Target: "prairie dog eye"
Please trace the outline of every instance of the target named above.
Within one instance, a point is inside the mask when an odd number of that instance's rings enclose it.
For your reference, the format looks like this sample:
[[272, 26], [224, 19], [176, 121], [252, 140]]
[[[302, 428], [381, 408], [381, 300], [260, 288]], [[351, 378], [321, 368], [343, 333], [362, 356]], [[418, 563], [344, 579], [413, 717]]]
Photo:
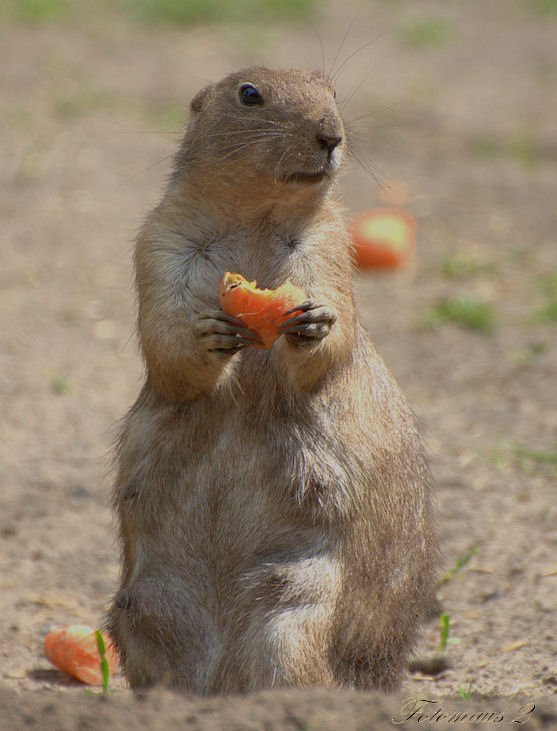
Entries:
[[239, 89], [239, 96], [241, 103], [247, 106], [262, 105], [263, 103], [263, 98], [257, 88], [253, 84], [249, 83], [242, 83]]

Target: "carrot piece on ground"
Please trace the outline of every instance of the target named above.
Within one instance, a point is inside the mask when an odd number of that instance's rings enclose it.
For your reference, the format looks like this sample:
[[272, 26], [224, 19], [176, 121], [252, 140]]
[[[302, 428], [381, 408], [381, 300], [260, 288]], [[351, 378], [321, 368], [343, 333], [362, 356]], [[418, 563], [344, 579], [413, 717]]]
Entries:
[[[50, 663], [84, 683], [90, 685], [102, 685], [102, 676], [100, 664], [100, 656], [97, 645], [95, 630], [88, 626], [82, 625], [68, 625], [52, 630], [47, 636], [44, 643], [46, 656]], [[102, 632], [105, 645], [106, 655], [111, 675], [116, 671], [118, 660], [117, 652], [110, 638]]]
[[291, 283], [287, 282], [274, 290], [266, 289], [258, 289], [255, 281], [249, 282], [241, 275], [234, 273], [226, 272], [221, 281], [219, 291], [221, 305], [224, 312], [241, 320], [250, 329], [257, 333], [263, 341], [263, 346], [255, 346], [270, 349], [275, 341], [280, 335], [278, 328], [284, 321], [294, 316], [295, 312], [284, 316], [285, 311], [293, 309], [307, 300], [305, 293]]

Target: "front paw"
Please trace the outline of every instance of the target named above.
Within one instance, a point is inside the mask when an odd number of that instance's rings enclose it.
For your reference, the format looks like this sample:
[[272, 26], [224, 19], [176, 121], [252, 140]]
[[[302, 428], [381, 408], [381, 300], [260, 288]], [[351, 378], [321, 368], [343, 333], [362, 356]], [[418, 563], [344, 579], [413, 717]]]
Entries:
[[259, 335], [247, 328], [241, 320], [226, 314], [221, 310], [208, 310], [200, 313], [193, 325], [193, 333], [200, 341], [207, 351], [218, 356], [230, 356], [247, 346], [262, 347], [263, 343]]
[[302, 311], [300, 314], [295, 315], [281, 324], [279, 327], [279, 332], [285, 335], [290, 343], [297, 345], [313, 345], [319, 342], [328, 335], [337, 317], [336, 313], [330, 308], [326, 306], [317, 304], [310, 300], [284, 313], [284, 315]]

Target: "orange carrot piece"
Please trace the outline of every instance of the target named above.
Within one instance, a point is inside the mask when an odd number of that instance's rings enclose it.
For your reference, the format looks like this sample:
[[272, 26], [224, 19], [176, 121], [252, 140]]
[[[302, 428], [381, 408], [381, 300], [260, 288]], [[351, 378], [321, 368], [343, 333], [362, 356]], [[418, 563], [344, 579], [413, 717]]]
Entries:
[[221, 305], [224, 312], [241, 320], [250, 329], [257, 333], [263, 341], [263, 346], [255, 346], [269, 350], [280, 335], [278, 328], [284, 321], [294, 316], [295, 312], [284, 316], [285, 311], [293, 309], [307, 300], [306, 294], [300, 289], [291, 283], [287, 282], [274, 290], [257, 288], [256, 281], [249, 282], [241, 275], [234, 273], [226, 272], [221, 281], [219, 291]]
[[415, 247], [415, 239], [416, 225], [414, 217], [408, 211], [398, 208], [379, 208], [364, 212], [354, 220], [351, 226], [352, 242], [357, 263], [360, 268], [391, 269], [401, 267], [413, 254]]
[[[102, 677], [100, 665], [100, 659], [95, 632], [93, 628], [83, 625], [68, 625], [51, 631], [47, 636], [44, 643], [46, 656], [50, 663], [84, 683], [90, 685], [102, 685]], [[118, 662], [117, 652], [110, 638], [103, 632], [107, 659], [111, 675], [115, 672]]]

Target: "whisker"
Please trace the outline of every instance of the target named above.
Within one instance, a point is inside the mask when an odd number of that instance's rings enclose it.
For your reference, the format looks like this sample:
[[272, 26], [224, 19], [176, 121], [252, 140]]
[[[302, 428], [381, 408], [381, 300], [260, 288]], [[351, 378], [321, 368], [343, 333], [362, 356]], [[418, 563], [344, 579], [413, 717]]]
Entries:
[[404, 102], [404, 100], [399, 100], [387, 106], [379, 109], [374, 110], [370, 112], [350, 120], [345, 120], [345, 124], [350, 125], [373, 116], [378, 115], [389, 110], [398, 106], [401, 106]]
[[284, 131], [263, 129], [255, 129], [251, 130], [240, 130], [228, 132], [222, 132], [206, 133], [205, 138], [222, 137], [251, 136], [257, 133], [260, 139], [271, 138], [278, 138], [284, 136], [293, 136], [293, 133]]
[[327, 81], [332, 81], [334, 77], [332, 77], [334, 66], [337, 60], [348, 37], [354, 23], [354, 19], [353, 17], [347, 29], [339, 47], [335, 56], [332, 64], [327, 76]]
[[[253, 145], [271, 140], [282, 140], [286, 136], [281, 134], [275, 137], [247, 137], [237, 138], [230, 144], [224, 146], [224, 152], [228, 152], [232, 153], [245, 147], [248, 145]], [[211, 146], [214, 150], [220, 151], [221, 149], [222, 141], [214, 141]], [[289, 136], [294, 137], [294, 134]]]
[[345, 125], [345, 129], [347, 132], [347, 137], [359, 138], [363, 141], [376, 138], [377, 134], [386, 130], [390, 130], [407, 127], [410, 123], [394, 123], [386, 122], [383, 124], [376, 124], [378, 123], [368, 124], [360, 123], [356, 125]]
[[348, 155], [349, 159], [358, 164], [364, 171], [372, 176], [379, 188], [383, 189], [387, 181], [387, 177], [383, 170], [381, 170], [378, 166], [367, 159], [361, 152], [357, 153], [353, 150], [348, 149]]
[[173, 135], [179, 135], [184, 131], [182, 129], [173, 131], [171, 130], [124, 130], [112, 133], [115, 135], [134, 135], [155, 134], [166, 135], [164, 134]]
[[239, 145], [228, 151], [224, 156], [219, 159], [219, 163], [224, 160], [233, 155], [249, 147], [259, 143], [260, 142], [259, 138], [254, 140], [250, 140]]
[[321, 35], [318, 30], [318, 29], [314, 23], [310, 21], [308, 21], [310, 25], [315, 33], [318, 39], [320, 44], [322, 60], [321, 73], [322, 78], [325, 79], [325, 53], [323, 41]]
[[[230, 119], [234, 119], [236, 121], [240, 121], [253, 122], [254, 120], [253, 116], [249, 115], [241, 115], [236, 112], [235, 113], [229, 112], [231, 113], [224, 112], [223, 116]], [[257, 123], [270, 124], [268, 125], [277, 126], [283, 128], [287, 126], [285, 122], [269, 119], [256, 119]]]
[[280, 166], [283, 160], [289, 151], [288, 147], [283, 153], [280, 158], [275, 167], [274, 178], [274, 182], [277, 183]]
[[346, 58], [344, 60], [336, 71], [334, 75], [331, 79], [331, 82], [334, 82], [338, 77], [341, 71], [344, 67], [348, 61], [350, 61], [354, 56], [365, 48], [374, 43], [381, 38], [384, 34], [380, 34], [380, 35], [370, 40], [363, 44], [358, 48], [354, 51]]
[[370, 76], [372, 72], [370, 70], [364, 77], [347, 98], [343, 100], [340, 106], [341, 111], [346, 107], [355, 95], [360, 89]]
[[145, 168], [133, 174], [129, 177], [120, 182], [122, 185], [127, 183], [150, 170], [166, 161], [175, 157], [175, 153], [174, 152], [158, 160], [152, 164]]

